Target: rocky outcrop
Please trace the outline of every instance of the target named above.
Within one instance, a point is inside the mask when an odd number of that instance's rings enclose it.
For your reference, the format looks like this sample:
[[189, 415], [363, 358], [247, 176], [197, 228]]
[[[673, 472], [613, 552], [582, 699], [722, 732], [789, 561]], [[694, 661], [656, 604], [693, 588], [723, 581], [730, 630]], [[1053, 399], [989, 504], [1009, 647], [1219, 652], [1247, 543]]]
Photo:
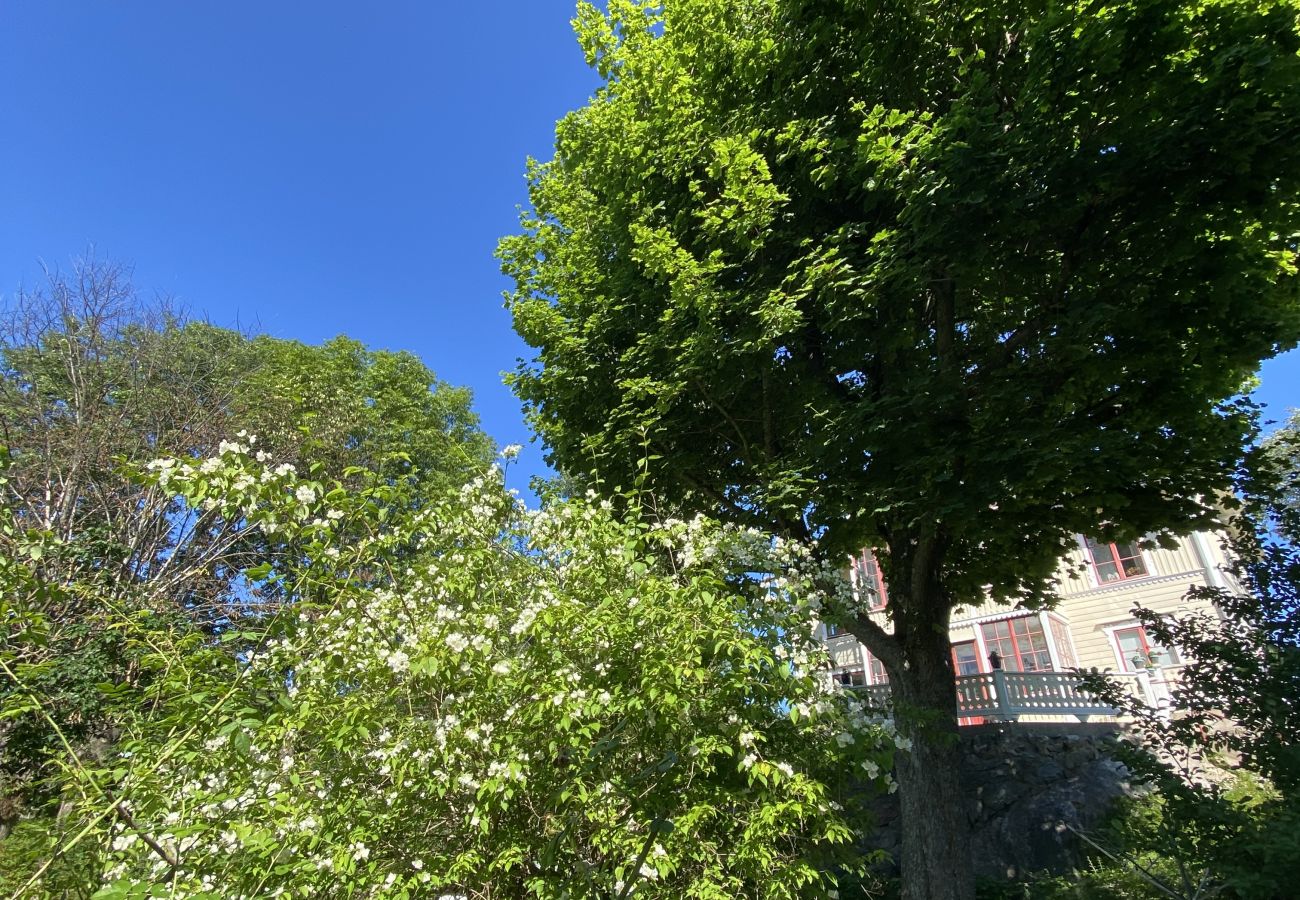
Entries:
[[[974, 871], [987, 878], [1015, 879], [1031, 872], [1064, 872], [1081, 864], [1085, 849], [1075, 832], [1095, 829], [1111, 810], [1116, 800], [1130, 792], [1127, 769], [1114, 758], [1120, 732], [1114, 724], [1015, 723], [962, 728], [963, 778], [969, 789]], [[892, 795], [876, 802], [877, 828], [867, 846], [882, 849], [896, 857], [898, 846], [898, 803]]]

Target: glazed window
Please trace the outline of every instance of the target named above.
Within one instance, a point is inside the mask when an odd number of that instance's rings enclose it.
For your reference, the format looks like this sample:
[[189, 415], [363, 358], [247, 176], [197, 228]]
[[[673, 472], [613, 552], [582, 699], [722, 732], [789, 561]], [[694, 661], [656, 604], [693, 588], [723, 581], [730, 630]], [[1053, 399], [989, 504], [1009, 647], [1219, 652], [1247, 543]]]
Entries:
[[839, 670], [834, 673], [834, 677], [838, 683], [844, 686], [862, 686], [866, 684], [865, 675], [863, 669], [855, 669], [851, 670]]
[[1037, 672], [1052, 670], [1051, 653], [1038, 616], [1029, 616], [1019, 618], [989, 622], [982, 625], [982, 634], [985, 645], [991, 653], [996, 652], [1001, 658], [1002, 669], [1009, 671]]
[[1052, 640], [1055, 645], [1060, 664], [1063, 669], [1072, 669], [1078, 666], [1077, 658], [1074, 651], [1072, 638], [1067, 624], [1050, 615], [1048, 619]]
[[1173, 666], [1181, 663], [1174, 649], [1163, 647], [1150, 638], [1142, 625], [1114, 629], [1112, 633], [1123, 670], [1127, 672], [1138, 672], [1153, 666]]
[[888, 675], [882, 662], [864, 650], [870, 675], [870, 684], [884, 684], [888, 683]]
[[980, 668], [977, 648], [975, 641], [967, 641], [952, 645], [952, 654], [955, 674], [959, 676], [980, 674]]
[[852, 583], [859, 596], [866, 599], [870, 610], [883, 609], [887, 604], [887, 590], [877, 558], [871, 550], [867, 549], [852, 557], [850, 575]]
[[1148, 570], [1136, 542], [1127, 542], [1105, 543], [1085, 537], [1085, 542], [1092, 566], [1100, 585], [1148, 575]]

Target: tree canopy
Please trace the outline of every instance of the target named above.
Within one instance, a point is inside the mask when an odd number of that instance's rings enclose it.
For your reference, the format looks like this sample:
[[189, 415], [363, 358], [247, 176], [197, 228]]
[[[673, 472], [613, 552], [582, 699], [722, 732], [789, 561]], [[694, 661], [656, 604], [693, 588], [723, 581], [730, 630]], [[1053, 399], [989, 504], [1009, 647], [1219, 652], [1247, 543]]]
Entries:
[[[279, 467], [356, 486], [378, 482], [394, 487], [390, 502], [417, 508], [486, 469], [494, 454], [491, 440], [479, 429], [467, 390], [442, 384], [413, 354], [371, 350], [342, 336], [319, 347], [263, 336], [252, 337], [181, 316], [166, 303], [140, 297], [125, 267], [91, 259], [6, 303], [0, 340], [0, 421], [5, 451], [0, 460], [0, 496], [11, 515], [0, 538], [0, 557], [30, 562], [31, 581], [14, 582], [11, 608], [37, 617], [41, 627], [29, 633], [18, 627], [0, 641], [0, 654], [19, 633], [29, 683], [46, 697], [44, 712], [17, 711], [0, 725], [0, 830], [8, 826], [24, 799], [36, 802], [51, 791], [48, 756], [63, 736], [77, 742], [100, 740], [112, 730], [100, 685], [114, 682], [139, 686], [148, 675], [139, 666], [139, 650], [111, 622], [126, 610], [212, 635], [246, 615], [261, 616], [285, 598], [277, 578], [248, 578], [247, 569], [290, 562], [295, 549], [209, 502], [184, 502], [138, 474], [155, 457], [203, 458], [253, 429], [265, 434], [257, 452]], [[11, 701], [22, 692], [8, 679], [0, 683], [0, 700]]]
[[[891, 589], [885, 629], [859, 609], [831, 610], [886, 665], [899, 707], [932, 711], [917, 722], [951, 721], [955, 705], [947, 626], [952, 609], [988, 597], [1045, 601], [1060, 557], [1080, 532], [1115, 541], [1210, 524], [1254, 427], [1250, 408], [1230, 402], [1261, 361], [1300, 340], [1296, 244], [1300, 228], [1300, 48], [1296, 3], [1267, 0], [1131, 0], [1114, 3], [998, 3], [974, 8], [928, 0], [866, 4], [841, 0], [611, 0], [606, 11], [581, 3], [576, 27], [586, 57], [605, 81], [590, 102], [558, 123], [555, 159], [529, 165], [530, 199], [519, 233], [500, 242], [516, 329], [537, 352], [513, 381], [559, 469], [596, 472], [607, 489], [636, 476], [669, 502], [816, 542], [830, 557], [874, 546]], [[972, 893], [949, 723], [900, 758], [905, 896], [967, 899]]]
[[655, 490], [735, 517], [826, 537], [835, 549], [888, 543], [891, 535], [929, 529], [943, 535], [946, 585], [958, 596], [1037, 591], [1069, 534], [1116, 524], [1140, 533], [1204, 518], [1196, 499], [1223, 487], [1249, 425], [1243, 415], [1214, 406], [1237, 391], [1257, 363], [1300, 337], [1295, 275], [1298, 75], [1294, 5], [1277, 3], [999, 4], [972, 12], [948, 4], [685, 0], [656, 6], [613, 2], [608, 19], [586, 4], [577, 21], [584, 52], [607, 81], [590, 104], [559, 123], [556, 159], [530, 167], [532, 205], [522, 234], [501, 242], [517, 329], [539, 353], [514, 381], [561, 468], [599, 467], [615, 484], [648, 455]]

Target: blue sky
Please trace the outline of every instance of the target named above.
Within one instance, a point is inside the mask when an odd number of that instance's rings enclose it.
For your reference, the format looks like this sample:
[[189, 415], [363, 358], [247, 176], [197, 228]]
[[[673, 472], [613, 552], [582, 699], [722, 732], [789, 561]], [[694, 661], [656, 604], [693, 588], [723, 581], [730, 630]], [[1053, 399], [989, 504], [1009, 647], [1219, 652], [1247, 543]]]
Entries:
[[[569, 29], [573, 0], [518, 0], [506, 3], [385, 2], [381, 3], [134, 0], [130, 3], [0, 0], [0, 295], [40, 281], [41, 263], [62, 267], [93, 244], [100, 257], [134, 264], [138, 286], [170, 294], [219, 324], [249, 324], [276, 336], [316, 343], [343, 332], [373, 346], [415, 351], [446, 381], [471, 386], [485, 427], [500, 444], [529, 440], [518, 405], [499, 379], [527, 350], [512, 332], [499, 298], [506, 285], [492, 256], [497, 238], [516, 228], [516, 206], [525, 200], [524, 159], [550, 157], [555, 119], [584, 102], [595, 85]], [[1300, 404], [1300, 353], [1265, 365], [1260, 395], [1275, 412]], [[539, 447], [530, 445], [512, 478], [519, 486], [542, 467]]]

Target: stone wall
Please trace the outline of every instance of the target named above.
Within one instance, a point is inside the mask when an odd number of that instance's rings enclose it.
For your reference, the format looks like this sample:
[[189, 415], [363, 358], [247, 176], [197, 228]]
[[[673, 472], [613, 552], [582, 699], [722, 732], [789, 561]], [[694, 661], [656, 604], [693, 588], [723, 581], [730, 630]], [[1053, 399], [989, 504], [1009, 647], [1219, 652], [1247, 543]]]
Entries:
[[[1084, 846], [1070, 828], [1086, 831], [1098, 827], [1118, 798], [1130, 792], [1127, 769], [1113, 758], [1120, 734], [1115, 724], [1021, 723], [965, 727], [961, 729], [964, 780], [969, 789], [974, 866], [978, 876], [1013, 880], [1032, 872], [1065, 872], [1083, 862]], [[876, 801], [877, 829], [867, 847], [884, 849], [896, 858], [898, 847], [898, 806], [896, 796], [887, 796]]]

